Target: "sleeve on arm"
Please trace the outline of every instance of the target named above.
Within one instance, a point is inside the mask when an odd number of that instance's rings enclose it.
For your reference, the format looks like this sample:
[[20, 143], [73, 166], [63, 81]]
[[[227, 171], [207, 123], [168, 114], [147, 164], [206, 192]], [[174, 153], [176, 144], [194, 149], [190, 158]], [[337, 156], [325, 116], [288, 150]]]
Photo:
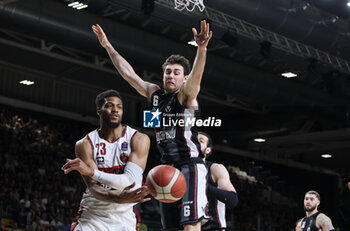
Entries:
[[98, 170], [94, 170], [94, 174], [92, 177], [92, 179], [116, 189], [121, 190], [122, 190], [126, 187], [131, 185], [133, 182], [137, 182], [136, 183], [135, 187], [141, 187], [142, 183], [142, 177], [143, 171], [141, 167], [136, 164], [132, 162], [128, 162], [125, 167], [124, 172], [123, 174], [116, 174], [106, 173]]
[[237, 206], [238, 202], [238, 197], [236, 192], [223, 190], [216, 187], [210, 184], [208, 184], [207, 188], [208, 194], [214, 195], [218, 200], [224, 203], [233, 208]]

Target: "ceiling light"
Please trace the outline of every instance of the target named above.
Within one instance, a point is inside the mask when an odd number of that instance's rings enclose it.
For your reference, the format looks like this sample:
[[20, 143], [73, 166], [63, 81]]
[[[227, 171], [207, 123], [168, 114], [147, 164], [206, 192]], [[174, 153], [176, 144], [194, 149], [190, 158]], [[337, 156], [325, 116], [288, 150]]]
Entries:
[[326, 158], [331, 158], [333, 156], [330, 154], [322, 154], [321, 157]]
[[30, 86], [28, 85], [33, 85], [35, 82], [34, 81], [26, 80], [22, 80], [18, 83], [25, 85]]
[[348, 2], [347, 5], [348, 6], [350, 7], [350, 2]]
[[79, 3], [79, 4], [72, 6], [72, 8], [77, 8], [84, 5], [83, 3]]
[[194, 41], [196, 40], [192, 40], [187, 42], [189, 43], [187, 44], [197, 47], [198, 46], [196, 42]]
[[79, 7], [75, 8], [78, 10], [80, 10], [88, 7], [88, 5], [84, 4], [86, 5], [83, 5]]
[[265, 142], [266, 140], [262, 138], [255, 138], [254, 141], [257, 142], [262, 143], [260, 142]]
[[70, 3], [69, 2], [68, 7], [76, 8], [74, 9], [80, 10], [88, 7], [88, 5], [80, 2], [79, 1], [75, 1], [75, 2]]
[[71, 7], [72, 7], [79, 4], [79, 2], [75, 1], [77, 2], [69, 3], [68, 6]]
[[284, 77], [288, 78], [297, 77], [297, 74], [290, 72], [287, 72], [280, 74]]

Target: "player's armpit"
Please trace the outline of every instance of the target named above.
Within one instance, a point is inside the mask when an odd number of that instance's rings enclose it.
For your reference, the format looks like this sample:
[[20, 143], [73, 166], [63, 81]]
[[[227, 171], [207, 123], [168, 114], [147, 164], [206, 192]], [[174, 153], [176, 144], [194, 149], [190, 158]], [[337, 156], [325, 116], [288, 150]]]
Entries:
[[330, 231], [334, 230], [334, 227], [333, 227], [331, 219], [323, 213], [318, 216], [317, 217], [316, 223], [317, 227], [322, 228], [322, 231]]

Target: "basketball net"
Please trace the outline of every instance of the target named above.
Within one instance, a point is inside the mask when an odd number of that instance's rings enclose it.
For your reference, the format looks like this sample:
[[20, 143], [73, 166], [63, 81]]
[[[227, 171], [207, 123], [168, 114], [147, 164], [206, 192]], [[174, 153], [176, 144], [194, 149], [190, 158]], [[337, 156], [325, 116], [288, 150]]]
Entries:
[[201, 12], [204, 11], [205, 7], [203, 3], [203, 0], [174, 0], [175, 6], [174, 8], [180, 11], [181, 11], [186, 8], [187, 11], [191, 12], [195, 9], [196, 5]]

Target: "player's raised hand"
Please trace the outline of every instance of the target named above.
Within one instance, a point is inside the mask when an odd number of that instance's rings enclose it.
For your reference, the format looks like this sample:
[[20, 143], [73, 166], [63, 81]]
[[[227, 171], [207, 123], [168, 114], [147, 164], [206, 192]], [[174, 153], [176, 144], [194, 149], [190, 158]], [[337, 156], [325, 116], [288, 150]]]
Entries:
[[192, 28], [192, 33], [193, 31], [194, 38], [199, 48], [206, 48], [212, 36], [212, 31], [210, 31], [209, 27], [209, 23], [205, 23], [207, 22], [204, 20], [202, 20], [201, 23], [201, 30], [199, 34], [198, 34], [196, 29], [194, 28]]
[[79, 172], [82, 175], [90, 177], [94, 175], [94, 169], [85, 164], [80, 158], [76, 158], [72, 160], [70, 159], [66, 159], [67, 162], [62, 166], [61, 170], [63, 170], [65, 174], [67, 174], [72, 171], [75, 170]]
[[107, 37], [104, 32], [102, 28], [101, 28], [99, 24], [95, 24], [97, 25], [92, 25], [92, 29], [94, 33], [97, 37], [102, 47], [107, 48], [107, 47], [112, 45], [110, 43], [107, 38]]
[[[134, 183], [124, 189], [120, 194], [116, 194], [115, 197], [115, 202], [120, 203], [142, 203], [151, 200], [151, 197], [145, 198], [149, 193], [147, 186], [143, 186], [134, 190], [130, 190], [135, 186], [135, 181]], [[112, 191], [110, 191], [110, 193], [115, 193]]]

